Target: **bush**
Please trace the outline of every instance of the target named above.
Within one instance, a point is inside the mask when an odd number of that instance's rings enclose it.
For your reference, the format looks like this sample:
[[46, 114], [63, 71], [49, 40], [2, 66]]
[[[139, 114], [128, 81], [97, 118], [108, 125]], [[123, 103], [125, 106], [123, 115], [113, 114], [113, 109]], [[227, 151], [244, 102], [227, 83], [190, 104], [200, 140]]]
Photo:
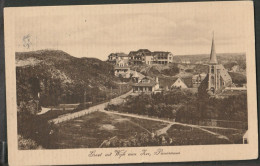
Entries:
[[[45, 148], [53, 148], [55, 145], [53, 143], [56, 138], [57, 129], [55, 128], [54, 124], [48, 122], [48, 119], [46, 119], [31, 113], [31, 111], [25, 108], [21, 109], [17, 114], [18, 122], [18, 134], [22, 136], [24, 139], [33, 140], [38, 145], [40, 145]], [[34, 143], [30, 141], [25, 142], [29, 144], [28, 145], [28, 147], [32, 146], [33, 148]], [[24, 143], [24, 142], [20, 142], [20, 143]]]
[[193, 71], [193, 69], [186, 69], [185, 72], [192, 73]]
[[19, 150], [23, 150], [38, 149], [42, 149], [42, 147], [37, 144], [34, 140], [29, 139], [25, 139], [20, 135], [18, 135], [18, 148]]
[[162, 73], [163, 74], [171, 76], [174, 76], [179, 73], [180, 69], [176, 66], [173, 66], [169, 69], [165, 69], [161, 71]]
[[102, 147], [128, 147], [153, 146], [166, 146], [173, 145], [174, 143], [172, 138], [171, 138], [167, 135], [162, 135], [158, 136], [153, 134], [147, 133], [136, 133], [135, 135], [125, 139], [120, 139], [116, 137], [112, 139], [108, 140], [105, 140], [102, 145]]

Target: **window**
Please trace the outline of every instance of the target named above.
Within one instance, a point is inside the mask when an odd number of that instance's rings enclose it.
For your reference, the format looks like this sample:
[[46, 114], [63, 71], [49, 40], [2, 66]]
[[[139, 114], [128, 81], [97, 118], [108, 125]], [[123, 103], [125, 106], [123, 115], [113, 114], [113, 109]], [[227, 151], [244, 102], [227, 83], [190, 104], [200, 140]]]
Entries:
[[213, 75], [214, 71], [214, 66], [212, 66], [211, 68], [211, 72]]
[[215, 81], [214, 76], [211, 76], [211, 85], [214, 85]]

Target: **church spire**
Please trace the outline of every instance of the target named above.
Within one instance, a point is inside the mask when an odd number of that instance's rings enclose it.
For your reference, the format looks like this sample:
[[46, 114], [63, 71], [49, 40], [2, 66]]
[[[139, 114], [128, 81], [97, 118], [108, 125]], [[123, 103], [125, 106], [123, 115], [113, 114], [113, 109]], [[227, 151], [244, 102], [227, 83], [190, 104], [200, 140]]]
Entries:
[[218, 62], [217, 61], [215, 49], [214, 40], [214, 31], [213, 33], [212, 44], [211, 48], [210, 59], [209, 63], [212, 64], [217, 64]]

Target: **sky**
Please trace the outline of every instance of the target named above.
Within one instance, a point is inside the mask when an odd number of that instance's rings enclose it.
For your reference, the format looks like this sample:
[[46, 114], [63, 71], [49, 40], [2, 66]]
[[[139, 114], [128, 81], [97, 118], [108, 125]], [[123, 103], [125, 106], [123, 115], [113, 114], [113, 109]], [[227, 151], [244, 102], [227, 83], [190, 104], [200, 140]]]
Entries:
[[231, 3], [203, 3], [181, 3], [159, 4], [111, 5], [103, 5], [52, 7], [21, 8], [16, 11], [15, 24], [15, 39], [16, 51], [20, 52], [27, 51], [33, 51], [43, 49], [55, 49], [62, 50], [76, 57], [94, 57], [105, 60], [110, 53], [115, 52], [121, 52], [128, 53], [133, 50], [144, 49], [148, 49], [152, 51], [170, 51], [175, 55], [198, 54], [209, 54], [211, 45], [213, 30], [214, 33], [216, 53], [230, 53], [245, 52], [245, 40], [247, 36], [247, 27], [245, 23], [247, 19], [245, 11], [240, 4], [235, 5]]

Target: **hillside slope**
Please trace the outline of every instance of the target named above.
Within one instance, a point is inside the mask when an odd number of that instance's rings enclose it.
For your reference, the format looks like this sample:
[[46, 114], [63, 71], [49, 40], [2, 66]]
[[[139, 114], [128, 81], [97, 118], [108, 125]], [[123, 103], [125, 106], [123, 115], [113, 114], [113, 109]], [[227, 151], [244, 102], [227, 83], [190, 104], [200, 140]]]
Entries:
[[108, 97], [108, 92], [112, 93], [109, 95], [114, 95], [111, 89], [119, 89], [119, 85], [116, 83], [120, 80], [113, 75], [113, 66], [100, 60], [93, 58], [76, 58], [62, 51], [56, 50], [38, 50], [40, 51], [24, 52], [17, 52], [16, 55], [17, 84], [17, 104], [21, 101], [27, 101], [31, 99], [37, 98], [39, 91], [40, 95], [40, 103], [45, 106], [55, 105], [59, 103], [78, 103], [83, 102], [84, 92], [86, 89], [86, 101], [103, 100]]

